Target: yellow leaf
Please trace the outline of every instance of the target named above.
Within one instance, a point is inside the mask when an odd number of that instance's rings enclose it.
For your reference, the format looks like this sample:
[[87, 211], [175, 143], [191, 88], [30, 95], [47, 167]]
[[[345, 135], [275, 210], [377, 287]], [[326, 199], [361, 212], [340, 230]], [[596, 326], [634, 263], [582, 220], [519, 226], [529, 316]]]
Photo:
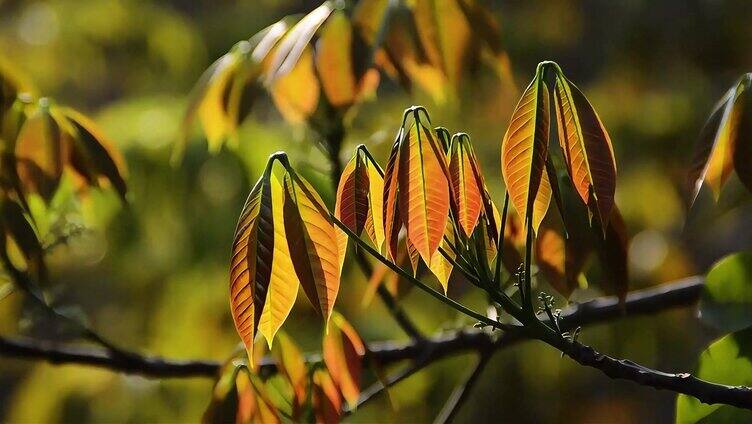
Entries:
[[299, 176], [291, 177], [288, 172], [285, 177], [284, 215], [289, 247], [294, 268], [306, 295], [317, 311], [321, 313], [325, 321], [328, 322], [338, 293], [340, 281], [340, 262], [337, 235], [326, 211], [324, 203], [310, 184]]
[[354, 102], [356, 85], [352, 61], [352, 34], [349, 20], [342, 10], [335, 10], [329, 17], [322, 27], [317, 44], [316, 55], [316, 66], [323, 90], [330, 104], [336, 108], [348, 107]]
[[512, 115], [509, 127], [504, 137], [502, 145], [501, 163], [504, 180], [512, 202], [521, 218], [536, 231], [547, 211], [551, 197], [551, 189], [545, 169], [548, 145], [549, 117], [549, 100], [548, 91], [542, 79], [543, 65], [539, 65], [536, 75], [523, 94]]
[[453, 270], [453, 266], [449, 259], [443, 255], [446, 255], [453, 260], [457, 257], [450, 245], [448, 244], [455, 242], [451, 221], [447, 221], [447, 226], [444, 233], [445, 239], [442, 241], [440, 246], [443, 251], [436, 251], [433, 255], [429, 264], [428, 267], [437, 278], [442, 287], [445, 295], [447, 292], [449, 279]]
[[288, 239], [284, 223], [284, 216], [283, 205], [286, 198], [282, 187], [276, 176], [271, 174], [271, 194], [274, 228], [274, 242], [273, 261], [271, 265], [271, 275], [266, 296], [266, 300], [259, 322], [259, 330], [266, 339], [270, 348], [276, 333], [286, 319], [294, 305], [297, 296], [299, 281], [294, 269], [288, 245]]
[[302, 123], [314, 113], [318, 105], [320, 93], [320, 85], [314, 68], [312, 48], [306, 47], [303, 51], [294, 67], [289, 71], [273, 80], [270, 89], [275, 105], [285, 119], [293, 123]]

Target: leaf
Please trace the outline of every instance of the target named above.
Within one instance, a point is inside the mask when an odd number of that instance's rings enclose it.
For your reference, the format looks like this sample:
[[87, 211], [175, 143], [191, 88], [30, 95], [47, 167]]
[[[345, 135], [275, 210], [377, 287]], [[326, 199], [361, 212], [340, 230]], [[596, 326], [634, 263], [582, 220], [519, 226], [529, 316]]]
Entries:
[[328, 321], [336, 299], [340, 283], [340, 263], [337, 236], [332, 223], [331, 223], [323, 201], [311, 186], [298, 175], [292, 176], [288, 173], [285, 177], [284, 215], [289, 247], [294, 268], [306, 295], [316, 310]]
[[[701, 379], [725, 385], [752, 386], [752, 330], [748, 329], [730, 334], [712, 343], [700, 356], [696, 370], [696, 376]], [[725, 422], [734, 423], [749, 422], [752, 418], [752, 413], [738, 408], [717, 404], [707, 405], [693, 397], [681, 394], [677, 396], [676, 411], [676, 422], [681, 424], [703, 422]]]
[[551, 225], [546, 225], [545, 220], [539, 231], [535, 245], [535, 260], [542, 273], [554, 289], [568, 300], [574, 290], [580, 286], [580, 278], [585, 264], [590, 252], [589, 245], [575, 242], [571, 239], [565, 239], [560, 232]]
[[182, 157], [188, 137], [194, 121], [198, 117], [203, 130], [207, 137], [211, 151], [216, 151], [225, 139], [232, 137], [245, 109], [249, 109], [258, 86], [258, 80], [262, 74], [270, 53], [290, 27], [291, 19], [287, 18], [279, 21], [260, 31], [249, 40], [238, 43], [227, 53], [215, 61], [201, 76], [189, 95], [189, 104], [181, 125], [181, 136], [173, 154], [173, 161], [177, 161]]
[[451, 185], [453, 192], [453, 201], [452, 209], [461, 229], [467, 238], [471, 236], [481, 214], [482, 205], [481, 192], [484, 188], [480, 179], [475, 176], [474, 168], [475, 157], [469, 144], [469, 137], [465, 134], [456, 134], [452, 138], [449, 161], [449, 169]]
[[549, 114], [548, 91], [541, 76], [543, 66], [539, 65], [535, 77], [523, 94], [512, 115], [509, 127], [503, 139], [501, 161], [503, 177], [512, 202], [521, 218], [536, 232], [547, 211], [551, 197], [551, 189], [547, 174], [544, 171], [548, 146]]
[[41, 99], [37, 108], [24, 123], [18, 136], [15, 147], [15, 151], [18, 173], [25, 190], [39, 193], [44, 199], [49, 200], [59, 184], [68, 154], [69, 144], [69, 135], [51, 113], [49, 102], [45, 99]]
[[362, 362], [365, 355], [365, 346], [356, 331], [344, 318], [341, 314], [334, 312], [332, 316], [329, 332], [324, 336], [322, 349], [324, 361], [333, 381], [351, 408], [356, 406], [360, 395], [360, 376], [362, 369]]
[[27, 270], [38, 282], [44, 282], [46, 279], [46, 269], [44, 261], [44, 249], [39, 240], [37, 235], [23, 211], [23, 208], [17, 203], [7, 198], [3, 198], [0, 202], [0, 233], [3, 237], [0, 246], [6, 255], [10, 253], [6, 251], [7, 247], [6, 239], [12, 241], [19, 250], [23, 256]]
[[429, 262], [441, 242], [448, 217], [450, 196], [449, 191], [448, 172], [445, 156], [441, 147], [428, 128], [423, 125], [417, 116], [419, 112], [416, 108], [414, 121], [407, 131], [407, 137], [400, 142], [400, 161], [398, 174], [400, 214], [407, 231], [407, 237], [419, 253], [425, 263]]
[[70, 108], [64, 108], [61, 112], [72, 124], [76, 132], [73, 138], [71, 153], [71, 165], [75, 167], [76, 163], [86, 166], [85, 170], [78, 167], [79, 171], [94, 178], [107, 180], [121, 197], [125, 198], [127, 187], [125, 179], [127, 172], [124, 159], [114, 145], [97, 127], [95, 123], [82, 114]]
[[302, 52], [296, 65], [288, 72], [282, 74], [269, 82], [269, 90], [277, 108], [285, 119], [292, 123], [301, 123], [314, 114], [319, 102], [320, 90], [320, 84], [315, 72], [312, 48], [307, 47]]
[[336, 108], [348, 107], [354, 103], [356, 94], [356, 83], [351, 54], [353, 39], [350, 23], [343, 10], [334, 10], [321, 28], [316, 50], [316, 66], [323, 90], [330, 104]]
[[735, 106], [742, 86], [738, 84], [726, 93], [714, 110], [702, 130], [696, 147], [689, 178], [691, 189], [690, 204], [694, 202], [704, 181], [708, 183], [717, 201], [719, 197], [721, 189], [733, 170], [733, 151], [741, 110]]
[[747, 73], [742, 79], [743, 89], [735, 102], [734, 107], [739, 109], [735, 144], [734, 142], [733, 157], [734, 167], [738, 177], [748, 190], [752, 192], [752, 166], [750, 163], [752, 160], [752, 127], [752, 74]]
[[443, 70], [450, 82], [457, 87], [471, 55], [477, 48], [474, 44], [473, 31], [457, 0], [416, 0], [415, 4], [414, 15], [419, 36], [426, 54], [433, 65]]
[[383, 211], [384, 233], [385, 238], [386, 252], [390, 259], [394, 260], [396, 257], [398, 235], [402, 225], [397, 207], [399, 182], [400, 150], [401, 140], [405, 137], [404, 129], [401, 127], [397, 134], [396, 139], [392, 147], [385, 171], [384, 178], [384, 189], [382, 198], [384, 202]]
[[294, 342], [286, 333], [280, 332], [277, 337], [278, 341], [272, 349], [272, 355], [276, 358], [281, 371], [288, 379], [293, 389], [297, 404], [300, 405], [304, 403], [306, 399], [308, 390], [308, 369], [303, 356], [297, 345]]
[[366, 221], [365, 228], [368, 235], [374, 245], [379, 251], [383, 248], [385, 237], [385, 233], [384, 224], [382, 219], [384, 212], [384, 202], [383, 198], [384, 188], [384, 176], [380, 166], [369, 158], [365, 162], [368, 178], [369, 185], [368, 189], [369, 211]]
[[603, 282], [608, 284], [606, 288], [616, 293], [621, 304], [625, 300], [629, 284], [628, 261], [628, 246], [629, 240], [626, 225], [621, 214], [616, 206], [613, 207], [608, 226], [605, 232], [605, 239], [596, 236], [595, 238], [598, 245], [596, 251], [600, 259], [609, 278]]
[[316, 423], [323, 423], [327, 424], [339, 422], [340, 413], [342, 405], [342, 401], [339, 393], [329, 373], [322, 369], [317, 369], [313, 375], [314, 390], [313, 395], [313, 403]]
[[[456, 255], [449, 245], [449, 243], [455, 243], [454, 235], [454, 231], [452, 227], [452, 223], [449, 219], [444, 233], [444, 238], [440, 244], [440, 248], [444, 253], [438, 250], [434, 253], [428, 265], [428, 267], [438, 280], [446, 296], [449, 280], [453, 269], [453, 265], [451, 261], [455, 259]], [[445, 257], [445, 253], [449, 258]]]
[[355, 234], [360, 235], [365, 227], [370, 210], [369, 193], [370, 189], [369, 174], [363, 159], [357, 151], [350, 161], [345, 167], [341, 175], [336, 195], [335, 216]]
[[220, 377], [215, 384], [210, 403], [203, 415], [201, 422], [206, 424], [243, 423], [281, 423], [277, 409], [268, 398], [259, 382], [254, 382], [255, 377], [250, 374], [245, 366], [230, 362], [224, 366]]
[[270, 282], [273, 257], [275, 246], [275, 224], [274, 220], [271, 177], [265, 173], [257, 182], [246, 201], [235, 231], [230, 271], [230, 304], [235, 327], [247, 350], [249, 358], [253, 358], [253, 342], [265, 303]]
[[556, 66], [557, 71], [554, 95], [559, 141], [563, 150], [566, 166], [575, 188], [584, 204], [599, 217], [600, 221], [607, 225], [613, 205], [616, 180], [616, 165], [610, 137], [593, 107], [579, 89], [564, 76], [560, 69]]
[[700, 316], [703, 321], [718, 329], [729, 332], [741, 330], [752, 325], [752, 263], [752, 252], [738, 252], [725, 257], [713, 265], [706, 277], [700, 301]]

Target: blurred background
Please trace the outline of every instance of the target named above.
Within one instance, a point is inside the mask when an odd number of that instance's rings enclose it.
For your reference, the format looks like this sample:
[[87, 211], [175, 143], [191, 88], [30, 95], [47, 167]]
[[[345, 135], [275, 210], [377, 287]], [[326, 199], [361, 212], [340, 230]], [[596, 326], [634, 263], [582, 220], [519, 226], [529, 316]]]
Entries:
[[[238, 343], [227, 302], [227, 267], [235, 222], [247, 194], [271, 152], [285, 149], [328, 201], [332, 199], [325, 158], [310, 141], [311, 133], [284, 121], [268, 99], [262, 99], [240, 129], [239, 145], [211, 156], [201, 133], [194, 134], [181, 165], [172, 168], [169, 160], [191, 88], [207, 66], [238, 42], [290, 13], [308, 12], [320, 4], [316, 1], [269, 0], [169, 1], [129, 0], [0, 0], [0, 59], [29, 75], [41, 92], [91, 115], [125, 155], [129, 169], [129, 206], [123, 207], [114, 192], [92, 191], [80, 200], [65, 188], [55, 197], [50, 210], [86, 230], [49, 254], [52, 284], [48, 289], [57, 306], [83, 318], [106, 337], [129, 349], [176, 358], [225, 359]], [[705, 188], [691, 212], [684, 207], [685, 181], [696, 137], [714, 104], [741, 74], [751, 69], [752, 9], [746, 1], [536, 1], [484, 1], [501, 23], [502, 45], [509, 55], [518, 90], [531, 79], [538, 61], [555, 60], [590, 99], [611, 134], [618, 163], [617, 201], [629, 228], [631, 290], [701, 273], [724, 254], [752, 246], [752, 202], [737, 180], [726, 186], [718, 204]], [[526, 343], [496, 354], [459, 417], [460, 421], [579, 422], [669, 422], [674, 415], [675, 396], [621, 381], [615, 383], [596, 371], [580, 367], [539, 343]], [[197, 422], [208, 402], [213, 382], [208, 379], [151, 380], [78, 366], [60, 366], [0, 358], [0, 421], [11, 422]], [[471, 134], [490, 188], [499, 203], [503, 194], [498, 151], [516, 96], [494, 98], [469, 84], [463, 87], [461, 106], [438, 104], [420, 90], [408, 93], [392, 81], [380, 85], [377, 99], [359, 106], [342, 155], [348, 157], [353, 146], [365, 142], [383, 164], [404, 108], [417, 102], [427, 106], [434, 123]], [[584, 329], [580, 339], [602, 351], [666, 371], [691, 371], [699, 352], [716, 335], [696, 320], [694, 310], [684, 309]], [[391, 389], [394, 405], [383, 396], [360, 410], [347, 421], [431, 422], [474, 358], [468, 354], [440, 362]], [[378, 301], [362, 307], [366, 281], [356, 267], [347, 265], [337, 306], [366, 340], [405, 339]], [[13, 295], [0, 302], [0, 332], [64, 340], [67, 332], [27, 313], [21, 295]], [[401, 300], [423, 331], [432, 332], [467, 322], [423, 294], [411, 291]], [[318, 351], [321, 326], [303, 295], [284, 328], [307, 351]], [[472, 306], [482, 305], [483, 297], [461, 285], [454, 285], [449, 294]], [[602, 294], [596, 288], [574, 292], [573, 302]]]

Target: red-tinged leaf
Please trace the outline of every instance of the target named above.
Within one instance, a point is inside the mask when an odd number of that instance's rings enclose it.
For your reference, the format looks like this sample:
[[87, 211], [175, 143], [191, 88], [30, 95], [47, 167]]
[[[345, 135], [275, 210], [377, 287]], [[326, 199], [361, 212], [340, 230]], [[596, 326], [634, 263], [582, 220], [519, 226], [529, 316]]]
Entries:
[[211, 401], [203, 415], [201, 422], [205, 424], [246, 423], [280, 423], [281, 419], [276, 407], [270, 400], [266, 394], [263, 385], [255, 376], [251, 375], [246, 367], [230, 362], [224, 366], [221, 374], [214, 387]]
[[598, 215], [601, 222], [607, 223], [613, 205], [616, 180], [616, 165], [610, 137], [593, 107], [579, 89], [564, 76], [557, 66], [556, 87], [554, 95], [559, 137], [569, 175], [583, 203], [594, 213]]
[[406, 228], [408, 238], [418, 251], [424, 262], [428, 263], [441, 242], [449, 213], [450, 194], [446, 158], [439, 143], [417, 117], [418, 112], [416, 109], [414, 122], [407, 131], [407, 136], [400, 144], [398, 181], [399, 187], [398, 192], [401, 218]]
[[452, 139], [450, 152], [449, 167], [451, 186], [453, 193], [453, 211], [461, 229], [466, 237], [470, 237], [474, 230], [480, 216], [482, 207], [481, 191], [484, 190], [481, 179], [477, 178], [473, 169], [475, 159], [469, 144], [469, 137], [465, 134], [456, 134]]
[[294, 268], [306, 295], [316, 310], [328, 321], [338, 293], [340, 281], [340, 261], [337, 235], [328, 215], [323, 201], [310, 184], [299, 176], [292, 176], [288, 173], [285, 177], [285, 190], [284, 209], [285, 225], [288, 235], [288, 242]]
[[413, 276], [417, 276], [420, 263], [421, 259], [420, 254], [413, 244], [410, 241], [406, 236], [405, 241], [406, 249], [411, 267], [413, 271]]
[[370, 189], [369, 180], [369, 176], [364, 159], [357, 153], [345, 167], [341, 175], [339, 184], [336, 195], [335, 216], [353, 232], [359, 236], [365, 227], [369, 212], [369, 193]]
[[539, 65], [535, 77], [523, 94], [512, 115], [509, 127], [503, 139], [501, 161], [503, 177], [512, 202], [522, 219], [536, 231], [547, 211], [551, 197], [551, 189], [545, 169], [548, 145], [549, 117], [549, 94], [542, 78], [543, 65]]
[[275, 225], [273, 212], [272, 183], [269, 175], [264, 175], [256, 184], [249, 195], [238, 222], [233, 243], [230, 273], [230, 306], [236, 329], [247, 349], [249, 358], [253, 357], [253, 343], [265, 302], [272, 275], [272, 266], [275, 243]]
[[389, 258], [393, 260], [396, 258], [398, 235], [402, 225], [397, 206], [399, 182], [400, 152], [400, 147], [401, 141], [404, 137], [404, 130], [400, 128], [390, 154], [385, 171], [384, 178], [383, 205], [383, 217], [386, 252]]
[[314, 372], [313, 379], [314, 386], [313, 399], [313, 403], [315, 419], [316, 423], [331, 424], [335, 424], [339, 422], [342, 400], [339, 392], [329, 373], [322, 369], [319, 369]]
[[365, 352], [365, 346], [354, 328], [339, 314], [335, 312], [332, 316], [331, 325], [323, 340], [323, 358], [333, 381], [351, 408], [356, 406], [360, 395], [360, 376], [362, 369], [362, 363]]
[[369, 158], [365, 162], [366, 170], [368, 177], [368, 186], [369, 212], [366, 219], [365, 228], [368, 235], [374, 245], [379, 251], [383, 248], [385, 237], [385, 233], [384, 224], [382, 219], [384, 212], [384, 202], [383, 198], [384, 188], [384, 177], [381, 168]]

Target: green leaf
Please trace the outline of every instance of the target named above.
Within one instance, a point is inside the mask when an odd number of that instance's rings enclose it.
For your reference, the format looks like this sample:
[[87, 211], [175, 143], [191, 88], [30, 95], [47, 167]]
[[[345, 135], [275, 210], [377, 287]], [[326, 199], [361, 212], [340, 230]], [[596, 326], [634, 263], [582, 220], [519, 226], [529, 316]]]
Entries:
[[[711, 344], [700, 356], [696, 374], [698, 378], [718, 383], [730, 385], [752, 385], [752, 332], [752, 328], [743, 331], [728, 335]], [[676, 422], [684, 424], [701, 422], [708, 423], [726, 422], [733, 423], [750, 422], [752, 416], [751, 412], [729, 406], [713, 405], [704, 404], [695, 398], [685, 395], [678, 395], [676, 409]]]
[[706, 281], [701, 297], [700, 306], [701, 320], [719, 329], [730, 332], [737, 331], [749, 327], [752, 323], [752, 252], [739, 252], [728, 256], [717, 262], [707, 274]]

